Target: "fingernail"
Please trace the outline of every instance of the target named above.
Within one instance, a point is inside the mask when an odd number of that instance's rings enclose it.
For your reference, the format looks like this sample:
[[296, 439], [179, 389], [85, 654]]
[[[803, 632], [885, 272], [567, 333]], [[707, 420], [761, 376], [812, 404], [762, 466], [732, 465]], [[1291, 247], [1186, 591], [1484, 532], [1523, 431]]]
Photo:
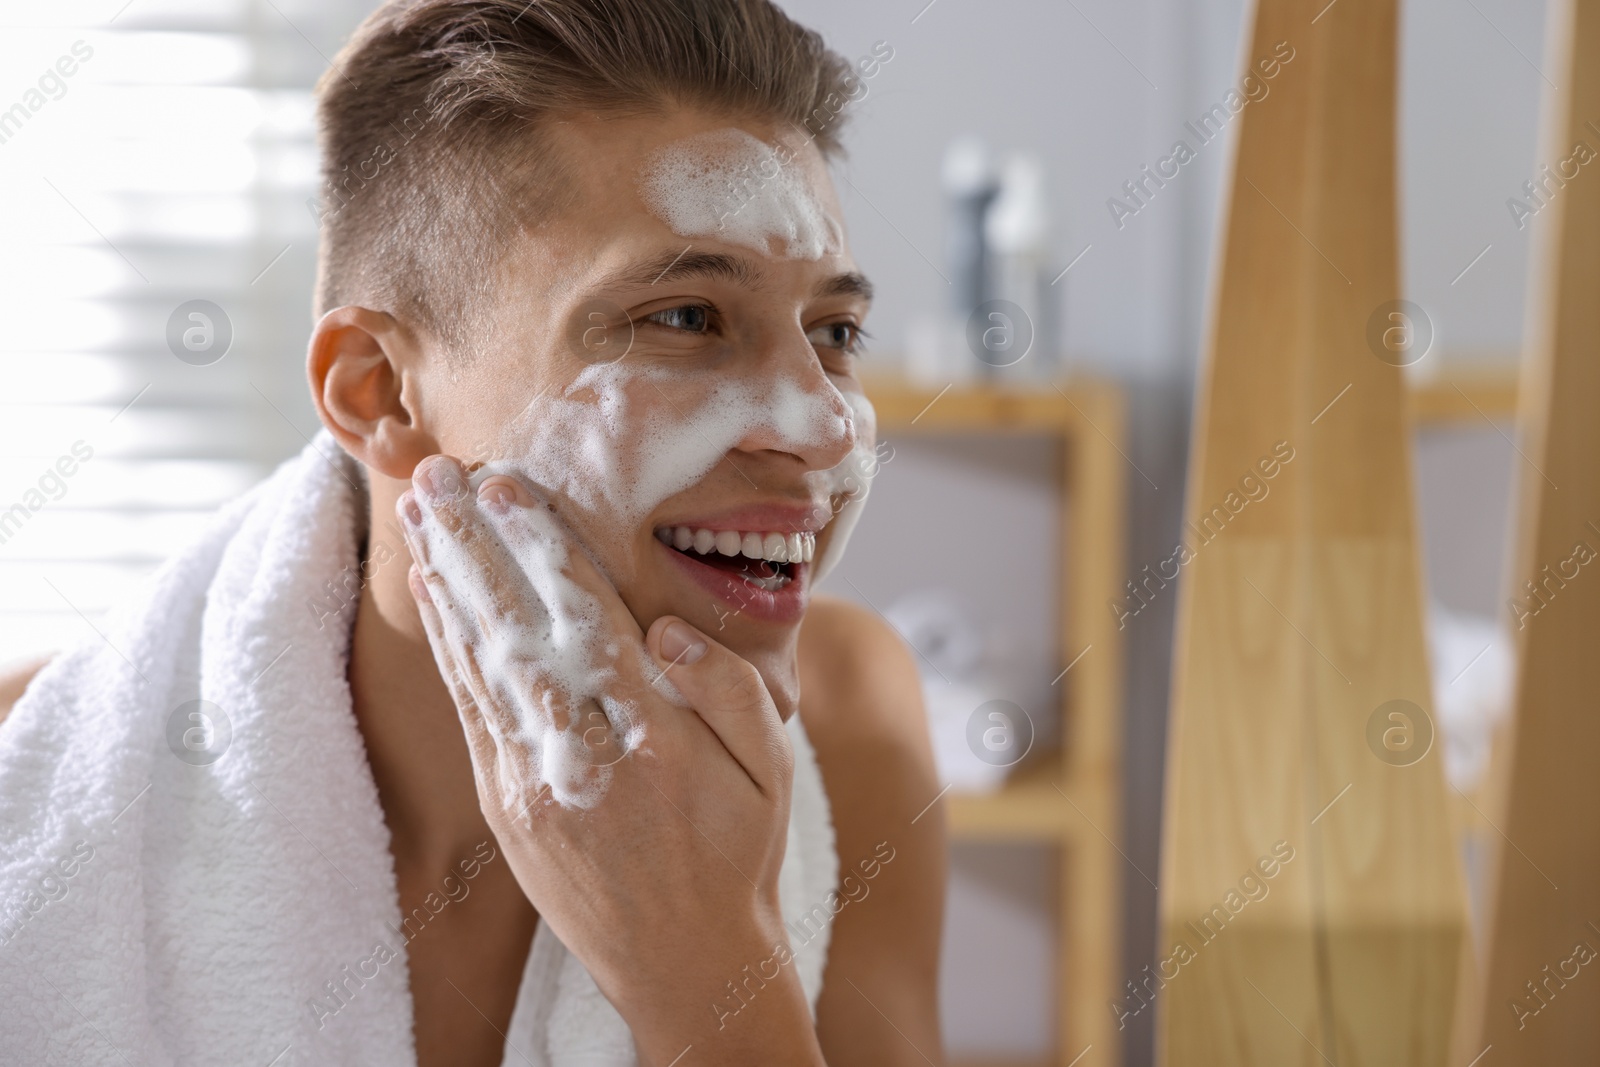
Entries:
[[411, 525], [420, 526], [422, 519], [420, 508], [413, 496], [407, 495], [402, 502], [403, 516]]
[[665, 627], [662, 633], [660, 642], [661, 654], [671, 663], [687, 665], [697, 662], [707, 651], [707, 643], [694, 628], [683, 622], [674, 620]]
[[480, 502], [494, 507], [508, 507], [516, 502], [517, 495], [514, 487], [504, 482], [498, 481], [490, 481], [481, 486], [478, 494]]
[[414, 481], [417, 488], [431, 500], [459, 496], [462, 490], [461, 481], [451, 461], [445, 457], [427, 461], [415, 472]]
[[431, 595], [417, 568], [414, 566], [409, 569], [408, 576], [408, 584], [415, 598], [420, 601], [431, 603]]

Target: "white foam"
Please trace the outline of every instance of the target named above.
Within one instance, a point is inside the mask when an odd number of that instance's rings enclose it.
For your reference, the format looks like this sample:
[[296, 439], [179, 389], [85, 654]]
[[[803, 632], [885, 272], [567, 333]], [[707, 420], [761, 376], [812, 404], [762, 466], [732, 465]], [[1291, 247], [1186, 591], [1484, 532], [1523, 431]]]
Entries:
[[[645, 677], [643, 650], [624, 650], [612, 636], [600, 601], [571, 578], [570, 538], [552, 513], [541, 507], [512, 509], [503, 515], [481, 507], [478, 515], [500, 536], [498, 541], [481, 538], [471, 547], [450, 534], [426, 507], [419, 530], [431, 567], [447, 579], [452, 597], [433, 597], [452, 643], [472, 650], [493, 709], [479, 709], [501, 756], [501, 790], [509, 811], [520, 813], [548, 787], [552, 800], [566, 808], [589, 808], [604, 794], [613, 763], [645, 740], [634, 702], [618, 697], [622, 665], [633, 678]], [[477, 552], [490, 557], [487, 572], [471, 558]]]
[[648, 159], [639, 183], [642, 200], [675, 233], [686, 238], [711, 236], [770, 255], [772, 240], [782, 241], [787, 257], [812, 260], [843, 250], [842, 228], [814, 195], [791, 150], [781, 144], [774, 148], [741, 129], [728, 128], [695, 135], [668, 145]]
[[829, 496], [842, 501], [832, 522], [833, 529], [822, 555], [814, 563], [811, 576], [812, 582], [820, 582], [840, 560], [867, 500], [871, 484], [877, 473], [875, 409], [863, 394], [851, 392], [844, 395], [852, 409], [855, 429], [855, 443], [847, 459], [831, 470], [813, 476], [822, 479]]
[[[853, 438], [852, 450], [838, 466], [806, 475], [813, 488], [843, 502], [826, 550], [812, 570], [818, 580], [839, 559], [875, 469], [873, 410], [863, 395], [841, 392], [831, 380], [823, 390], [788, 379], [758, 384], [724, 379], [707, 382], [619, 362], [586, 368], [562, 394], [538, 396], [508, 428], [500, 457], [472, 474], [472, 490], [493, 474], [516, 475], [548, 497], [575, 508], [609, 543], [626, 545], [638, 534], [638, 524], [664, 501], [700, 482], [741, 443], [762, 434], [768, 447], [798, 451], [833, 448]], [[608, 625], [601, 602], [571, 578], [577, 544], [554, 513], [537, 505], [501, 514], [479, 507], [505, 547], [476, 548], [493, 556], [495, 578], [485, 578], [462, 545], [424, 509], [423, 535], [433, 567], [445, 576], [458, 600], [439, 604], [448, 630], [477, 653], [485, 684], [516, 726], [503, 730], [486, 714], [495, 742], [521, 772], [501, 787], [519, 811], [547, 785], [556, 804], [588, 809], [601, 798], [611, 775], [609, 763], [647, 742], [635, 702], [618, 693], [625, 675], [682, 704], [682, 698], [641, 647], [622, 648]], [[525, 606], [521, 625], [493, 628], [491, 607], [509, 603]], [[615, 584], [632, 561], [626, 551], [593, 562]], [[686, 380], [699, 395], [685, 396]]]
[[698, 483], [737, 445], [757, 434], [766, 435], [772, 448], [798, 451], [836, 447], [852, 436], [864, 398], [848, 398], [830, 381], [826, 389], [806, 388], [791, 378], [757, 384], [726, 378], [709, 381], [624, 362], [587, 367], [561, 395], [538, 397], [508, 428], [501, 459], [486, 464], [474, 477], [477, 482], [494, 473], [518, 474], [574, 503], [590, 517], [628, 537], [658, 504]]

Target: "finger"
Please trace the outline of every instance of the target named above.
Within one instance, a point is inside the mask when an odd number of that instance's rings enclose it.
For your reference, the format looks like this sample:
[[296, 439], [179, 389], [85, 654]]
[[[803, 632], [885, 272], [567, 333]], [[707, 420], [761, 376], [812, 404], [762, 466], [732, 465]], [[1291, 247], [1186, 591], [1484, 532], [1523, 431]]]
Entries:
[[455, 702], [469, 714], [477, 715], [476, 703], [460, 674], [444, 632], [444, 625], [437, 606], [415, 563], [407, 572], [408, 587], [413, 596], [440, 674]]
[[655, 620], [646, 638], [647, 647], [665, 675], [755, 783], [767, 796], [785, 796], [792, 775], [793, 753], [778, 712], [758, 671], [747, 661], [682, 620], [668, 615]]
[[580, 600], [584, 594], [597, 600], [611, 632], [642, 642], [643, 634], [615, 588], [555, 512], [554, 505], [520, 479], [503, 473], [487, 477], [478, 488], [479, 501], [490, 523], [506, 543], [539, 594], [558, 618], [557, 601], [575, 597], [571, 587], [576, 585]]
[[[628, 678], [637, 679], [643, 654], [623, 658], [618, 637], [628, 638], [626, 643], [642, 654], [642, 634], [617, 595], [555, 513], [554, 508], [519, 479], [503, 474], [489, 474], [479, 483], [476, 497], [485, 522], [502, 543], [550, 623], [520, 630], [521, 650], [546, 666], [549, 686], [564, 699], [565, 707], [551, 707], [557, 729], [578, 728], [575, 736], [589, 738], [610, 735], [600, 698], [617, 690], [617, 659], [629, 665]], [[616, 603], [620, 620], [609, 619], [598, 594], [608, 594]], [[574, 580], [574, 573], [585, 579], [581, 584]]]
[[[584, 795], [589, 778], [618, 759], [627, 730], [618, 731], [601, 707], [616, 707], [627, 717], [629, 704], [601, 704], [598, 699], [614, 687], [618, 641], [606, 631], [597, 601], [563, 575], [568, 557], [581, 554], [559, 520], [526, 489], [507, 477], [484, 476], [477, 490], [462, 492], [453, 460], [435, 456], [418, 471], [410, 505], [401, 505], [402, 514], [420, 534], [419, 571], [441, 609], [441, 628], [469, 688], [483, 707], [484, 723], [499, 749], [500, 796], [519, 800], [529, 781], [549, 785], [558, 798]], [[642, 636], [633, 628], [633, 676], [643, 660]], [[510, 509], [534, 518], [519, 524], [496, 523]], [[522, 604], [506, 604], [505, 586], [514, 584]], [[471, 611], [460, 610], [459, 586], [467, 587]]]
[[[501, 771], [507, 769], [505, 735], [512, 736], [518, 769], [549, 784], [558, 798], [585, 799], [590, 779], [619, 758], [633, 732], [634, 703], [601, 698], [616, 695], [619, 674], [638, 685], [645, 661], [640, 630], [616, 593], [547, 504], [516, 479], [486, 471], [475, 491], [462, 491], [462, 473], [452, 458], [439, 456], [419, 464], [410, 505], [400, 508], [420, 541], [419, 570], [440, 606], [443, 629], [470, 687], [482, 702], [486, 725], [501, 747]], [[596, 594], [608, 596], [615, 606], [609, 616]], [[478, 617], [456, 606], [464, 598]]]
[[[483, 723], [503, 751], [508, 737], [520, 736], [524, 715], [545, 703], [541, 695], [552, 679], [542, 663], [523, 654], [527, 636], [550, 630], [549, 614], [501, 538], [487, 522], [465, 473], [450, 456], [433, 456], [421, 462], [413, 476], [414, 486], [397, 504], [421, 576], [440, 615], [440, 628], [462, 677], [482, 711]], [[515, 664], [518, 669], [486, 678], [479, 665], [485, 655], [494, 660]]]
[[522, 817], [549, 788], [540, 782], [525, 758], [517, 758], [521, 749], [502, 734], [498, 719], [482, 715], [483, 706], [495, 707], [493, 697], [487, 695], [483, 676], [470, 647], [464, 649], [465, 669], [459, 666], [444, 632], [445, 625], [428, 588], [414, 565], [408, 573], [408, 583], [417, 602], [437, 662], [455, 703], [468, 745], [481, 806], [488, 812], [513, 813], [513, 820]]
[[[456, 705], [476, 764], [487, 774], [495, 765], [497, 754], [503, 758], [521, 728], [515, 697], [496, 690], [482, 672], [478, 651], [487, 640], [481, 629], [481, 618], [476, 612], [461, 610], [448, 583], [436, 573], [431, 583], [423, 576], [421, 565], [413, 565], [407, 577], [440, 671]], [[532, 695], [537, 688], [537, 678], [518, 678], [521, 689]]]
[[[531, 626], [548, 625], [548, 616], [498, 533], [487, 522], [463, 469], [449, 456], [433, 456], [419, 464], [413, 476], [413, 489], [403, 495], [397, 507], [420, 571], [445, 609], [464, 602], [480, 617], [479, 626], [486, 635], [511, 636]], [[440, 588], [440, 577], [449, 588], [447, 592]]]
[[458, 711], [475, 765], [492, 766], [496, 751], [496, 744], [483, 719], [481, 707], [451, 651], [439, 610], [417, 568], [414, 564], [408, 571], [408, 584], [418, 607], [438, 668]]
[[519, 478], [496, 473], [479, 484], [479, 501], [487, 522], [499, 535], [553, 623], [528, 635], [544, 647], [547, 662], [563, 665], [568, 697], [576, 704], [607, 694], [618, 696], [630, 690], [643, 692], [649, 672], [642, 652], [643, 633], [615, 587], [557, 515], [553, 506]]

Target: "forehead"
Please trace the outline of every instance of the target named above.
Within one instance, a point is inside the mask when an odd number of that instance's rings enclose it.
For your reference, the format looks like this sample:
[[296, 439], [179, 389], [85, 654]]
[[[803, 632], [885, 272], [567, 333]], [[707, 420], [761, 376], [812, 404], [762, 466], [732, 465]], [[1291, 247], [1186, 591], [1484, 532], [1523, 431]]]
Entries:
[[783, 187], [794, 198], [814, 204], [838, 240], [792, 244], [786, 257], [782, 241], [758, 253], [775, 269], [789, 263], [799, 274], [833, 273], [855, 269], [842, 230], [842, 213], [826, 162], [816, 144], [802, 132], [690, 111], [676, 111], [661, 115], [620, 117], [585, 115], [565, 117], [548, 125], [546, 146], [561, 155], [563, 168], [575, 194], [567, 209], [538, 229], [551, 242], [549, 251], [572, 267], [630, 256], [647, 256], [662, 248], [714, 250], [750, 252], [747, 224], [714, 234], [705, 225], [685, 227], [684, 218], [660, 192], [685, 178], [686, 162], [704, 161], [713, 171], [700, 189], [727, 184], [724, 210], [731, 210], [742, 224], [758, 217]]

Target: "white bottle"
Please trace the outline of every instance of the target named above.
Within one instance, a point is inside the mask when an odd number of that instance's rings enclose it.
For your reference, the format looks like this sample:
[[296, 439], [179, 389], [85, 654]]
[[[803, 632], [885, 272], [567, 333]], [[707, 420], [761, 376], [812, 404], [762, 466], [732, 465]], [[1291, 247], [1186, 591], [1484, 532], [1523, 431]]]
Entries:
[[1049, 288], [1045, 273], [1049, 222], [1042, 167], [1036, 156], [1020, 154], [1009, 157], [1001, 168], [999, 194], [990, 205], [985, 220], [985, 237], [988, 254], [987, 300], [1007, 301], [1023, 311], [1017, 319], [1009, 324], [1015, 332], [1009, 353], [995, 362], [1009, 365], [987, 367], [988, 372], [1002, 380], [1047, 380], [1056, 377], [1057, 364], [1049, 302]]
[[941, 183], [948, 204], [945, 259], [949, 285], [948, 301], [936, 325], [925, 328], [924, 345], [932, 339], [938, 368], [933, 375], [952, 383], [976, 380], [986, 368], [978, 356], [969, 350], [968, 322], [988, 295], [988, 252], [985, 231], [987, 213], [999, 190], [991, 153], [982, 139], [974, 135], [956, 137], [947, 147], [941, 165]]

